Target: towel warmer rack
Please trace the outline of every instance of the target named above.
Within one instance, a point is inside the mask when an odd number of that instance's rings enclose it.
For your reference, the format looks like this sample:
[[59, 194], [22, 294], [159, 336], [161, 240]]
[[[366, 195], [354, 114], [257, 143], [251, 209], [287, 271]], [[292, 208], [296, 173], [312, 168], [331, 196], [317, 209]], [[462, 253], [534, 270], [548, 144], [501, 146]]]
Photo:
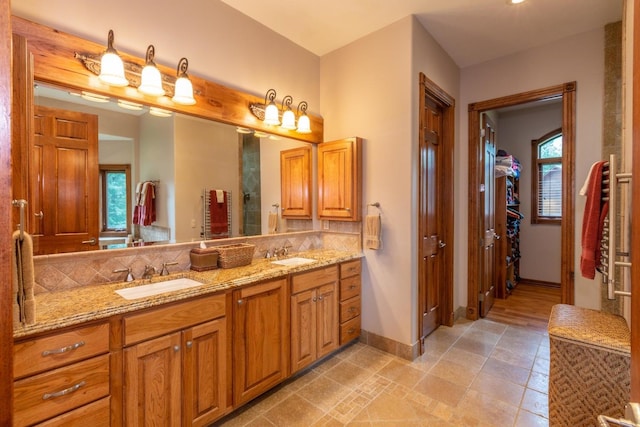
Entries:
[[209, 207], [211, 202], [210, 197], [210, 192], [213, 190], [205, 188], [202, 196], [203, 202], [202, 206], [203, 210], [202, 214], [203, 216], [202, 236], [205, 240], [223, 238], [231, 237], [232, 223], [231, 224], [232, 214], [232, 203], [231, 192], [225, 190], [224, 192], [227, 198], [227, 232], [219, 235], [213, 235], [211, 232], [211, 220]]
[[617, 295], [630, 297], [631, 293], [627, 290], [615, 291], [615, 267], [622, 267], [631, 268], [631, 262], [617, 260], [619, 256], [625, 257], [629, 255], [627, 252], [618, 252], [616, 233], [618, 221], [618, 184], [630, 184], [633, 175], [629, 172], [617, 173], [617, 163], [615, 154], [611, 154], [608, 162], [605, 162], [602, 175], [602, 202], [608, 202], [608, 213], [603, 223], [603, 234], [601, 244], [601, 271], [603, 275], [603, 281], [607, 286], [607, 298], [613, 300]]

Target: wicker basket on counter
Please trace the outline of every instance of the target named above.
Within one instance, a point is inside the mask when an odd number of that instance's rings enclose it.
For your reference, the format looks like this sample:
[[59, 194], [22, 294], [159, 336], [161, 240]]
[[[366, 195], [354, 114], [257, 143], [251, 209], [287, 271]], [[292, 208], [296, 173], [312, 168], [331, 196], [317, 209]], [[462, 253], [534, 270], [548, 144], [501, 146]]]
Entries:
[[219, 254], [218, 259], [218, 266], [222, 268], [231, 268], [250, 264], [252, 260], [255, 248], [255, 245], [243, 243], [238, 244], [224, 245], [215, 247]]

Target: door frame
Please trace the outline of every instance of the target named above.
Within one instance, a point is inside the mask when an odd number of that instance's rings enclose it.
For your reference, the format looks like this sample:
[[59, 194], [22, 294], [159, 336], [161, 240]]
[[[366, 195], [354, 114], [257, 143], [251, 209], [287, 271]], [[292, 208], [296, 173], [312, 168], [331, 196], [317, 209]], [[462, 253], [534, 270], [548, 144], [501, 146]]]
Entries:
[[480, 136], [480, 115], [485, 111], [537, 101], [562, 98], [563, 165], [562, 172], [562, 183], [563, 199], [561, 229], [561, 303], [574, 304], [574, 266], [575, 182], [575, 147], [576, 81], [545, 88], [469, 104], [468, 149], [468, 193], [469, 197], [468, 234], [468, 288], [466, 318], [477, 321], [479, 314], [478, 306], [480, 285], [481, 260], [478, 242], [481, 238], [480, 185], [483, 165], [479, 164], [480, 152], [483, 146]]
[[[424, 126], [422, 122], [422, 113], [425, 96], [428, 96], [440, 104], [443, 110], [443, 119], [441, 163], [440, 195], [439, 199], [442, 203], [441, 236], [446, 245], [442, 250], [442, 281], [444, 288], [441, 297], [440, 324], [452, 327], [454, 321], [453, 300], [453, 268], [454, 234], [453, 220], [454, 212], [454, 161], [453, 156], [455, 141], [455, 99], [443, 90], [421, 72], [419, 76], [419, 128], [418, 151], [423, 138]], [[416, 302], [417, 306], [418, 337], [422, 342], [422, 321], [421, 302], [424, 298], [423, 291], [420, 285], [421, 264], [420, 260], [421, 252], [419, 248], [417, 252], [418, 274], [418, 298]], [[418, 203], [417, 207], [418, 229], [418, 249], [422, 244], [422, 220], [420, 216], [421, 196], [421, 189], [418, 189]], [[420, 344], [420, 354], [424, 347]]]

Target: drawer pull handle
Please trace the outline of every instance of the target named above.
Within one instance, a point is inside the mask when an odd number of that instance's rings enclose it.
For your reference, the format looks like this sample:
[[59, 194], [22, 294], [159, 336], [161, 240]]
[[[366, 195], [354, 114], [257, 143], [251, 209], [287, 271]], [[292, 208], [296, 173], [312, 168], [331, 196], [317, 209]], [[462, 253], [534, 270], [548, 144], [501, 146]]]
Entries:
[[350, 287], [349, 285], [349, 290], [351, 290], [356, 289], [356, 285], [351, 285]]
[[348, 334], [352, 334], [355, 333], [356, 329], [354, 328], [350, 328], [347, 332]]
[[74, 350], [85, 345], [85, 341], [81, 341], [74, 344], [68, 346], [53, 350], [46, 350], [42, 352], [42, 353], [43, 358], [45, 356], [61, 354]]
[[87, 384], [84, 380], [70, 387], [56, 392], [50, 393], [45, 393], [42, 398], [45, 400], [62, 396], [72, 393], [76, 391], [81, 387]]
[[355, 307], [349, 307], [348, 312], [351, 313], [355, 313], [357, 310], [357, 308]]

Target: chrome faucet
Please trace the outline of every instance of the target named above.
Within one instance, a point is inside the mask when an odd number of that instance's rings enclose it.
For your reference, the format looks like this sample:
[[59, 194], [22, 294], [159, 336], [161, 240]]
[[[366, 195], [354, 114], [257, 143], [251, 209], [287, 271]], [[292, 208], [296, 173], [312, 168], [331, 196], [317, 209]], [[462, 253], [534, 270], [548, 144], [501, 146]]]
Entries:
[[172, 265], [176, 265], [179, 263], [176, 261], [172, 262], [164, 262], [162, 265], [162, 269], [160, 274], [161, 276], [165, 276], [169, 274], [167, 267], [167, 266]]
[[127, 268], [125, 268], [113, 270], [114, 273], [126, 272], [127, 274], [125, 281], [129, 282], [136, 280], [131, 272], [131, 268], [129, 267]]
[[156, 268], [150, 265], [146, 265], [145, 268], [142, 278], [145, 279], [149, 279], [153, 277], [153, 275], [157, 274], [157, 272]]

